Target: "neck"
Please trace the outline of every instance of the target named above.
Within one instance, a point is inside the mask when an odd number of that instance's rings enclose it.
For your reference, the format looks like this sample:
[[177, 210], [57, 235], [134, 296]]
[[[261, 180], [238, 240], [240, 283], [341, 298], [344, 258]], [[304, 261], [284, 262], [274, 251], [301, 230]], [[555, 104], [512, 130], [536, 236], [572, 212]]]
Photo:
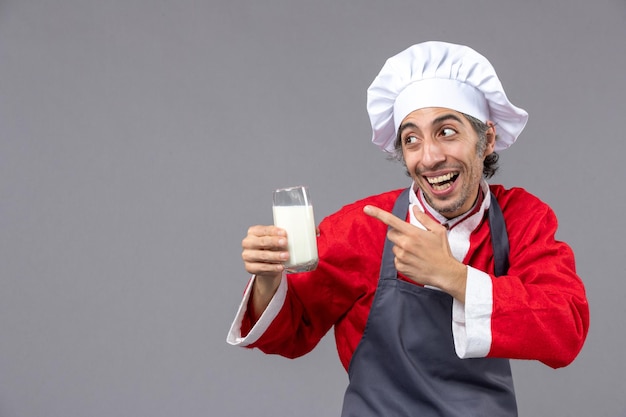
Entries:
[[484, 199], [484, 196], [486, 183], [481, 182], [478, 188], [475, 198], [471, 207], [462, 214], [451, 217], [443, 214], [437, 211], [431, 206], [427, 202], [421, 189], [417, 188], [417, 191], [414, 193], [419, 203], [423, 208], [425, 213], [429, 214], [430, 216], [441, 224], [447, 227], [452, 227], [460, 222], [476, 213], [480, 209]]

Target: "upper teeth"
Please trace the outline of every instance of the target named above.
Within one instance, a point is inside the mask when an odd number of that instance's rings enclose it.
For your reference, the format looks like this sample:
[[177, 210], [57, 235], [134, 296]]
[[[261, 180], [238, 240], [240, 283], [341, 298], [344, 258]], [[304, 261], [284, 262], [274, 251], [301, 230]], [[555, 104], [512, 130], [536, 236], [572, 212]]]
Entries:
[[451, 180], [452, 178], [455, 174], [453, 173], [450, 173], [436, 177], [428, 177], [427, 180], [430, 184], [435, 184]]

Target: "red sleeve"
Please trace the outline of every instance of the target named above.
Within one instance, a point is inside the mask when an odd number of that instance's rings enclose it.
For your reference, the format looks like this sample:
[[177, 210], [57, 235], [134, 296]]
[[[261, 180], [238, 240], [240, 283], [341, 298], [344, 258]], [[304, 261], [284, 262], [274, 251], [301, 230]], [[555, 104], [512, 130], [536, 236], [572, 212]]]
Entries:
[[505, 196], [498, 197], [504, 212], [510, 244], [510, 267], [507, 276], [493, 278], [492, 348], [488, 356], [524, 359], [536, 359], [554, 368], [565, 366], [573, 361], [582, 348], [589, 328], [589, 309], [583, 283], [576, 272], [574, 254], [568, 245], [555, 239], [557, 220], [552, 210], [545, 204], [521, 189], [513, 189]]

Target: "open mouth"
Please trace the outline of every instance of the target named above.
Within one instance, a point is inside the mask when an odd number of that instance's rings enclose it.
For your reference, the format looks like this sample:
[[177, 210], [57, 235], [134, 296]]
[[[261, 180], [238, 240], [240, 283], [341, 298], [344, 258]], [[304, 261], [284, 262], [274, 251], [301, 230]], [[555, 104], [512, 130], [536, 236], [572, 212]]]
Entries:
[[427, 181], [435, 191], [443, 191], [451, 187], [455, 180], [458, 178], [459, 174], [458, 172], [451, 172], [444, 175], [433, 177], [424, 177]]

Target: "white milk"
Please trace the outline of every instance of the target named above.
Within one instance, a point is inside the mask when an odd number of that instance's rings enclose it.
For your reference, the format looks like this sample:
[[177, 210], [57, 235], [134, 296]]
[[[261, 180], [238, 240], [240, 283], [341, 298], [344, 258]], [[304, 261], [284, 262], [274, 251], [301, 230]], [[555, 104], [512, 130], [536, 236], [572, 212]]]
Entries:
[[[288, 268], [295, 266], [292, 271], [309, 270], [313, 269], [317, 262], [318, 257], [316, 239], [316, 232], [314, 220], [313, 207], [310, 205], [306, 206], [273, 206], [273, 216], [275, 225], [286, 230], [290, 257], [289, 261], [284, 265]], [[297, 268], [301, 265], [308, 265], [302, 269]]]

